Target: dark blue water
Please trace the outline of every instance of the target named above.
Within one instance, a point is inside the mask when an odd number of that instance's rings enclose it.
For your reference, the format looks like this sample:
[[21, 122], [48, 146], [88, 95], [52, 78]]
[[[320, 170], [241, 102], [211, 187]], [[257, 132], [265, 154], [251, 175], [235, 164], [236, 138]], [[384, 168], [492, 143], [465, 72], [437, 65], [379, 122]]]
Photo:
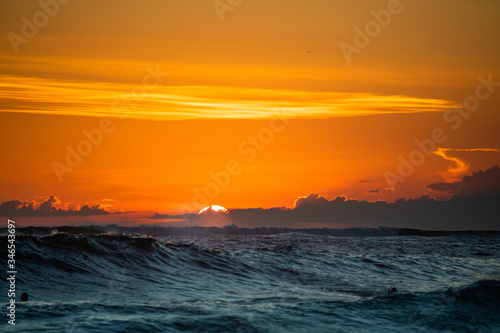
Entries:
[[[353, 230], [350, 237], [286, 233], [271, 235], [236, 235], [207, 233], [198, 235], [142, 237], [138, 236], [57, 234], [50, 236], [22, 236], [18, 229], [17, 246], [17, 298], [16, 326], [8, 325], [5, 309], [0, 331], [46, 332], [500, 332], [500, 237], [496, 235], [472, 235], [435, 237], [399, 236], [360, 237]], [[4, 310], [7, 303], [7, 284], [3, 283], [2, 299]], [[20, 303], [20, 292], [29, 292], [30, 302]], [[0, 245], [2, 249], [8, 248], [4, 235]], [[398, 292], [387, 293], [394, 286]], [[5, 269], [1, 280], [6, 281]], [[360, 228], [359, 234], [367, 233]]]

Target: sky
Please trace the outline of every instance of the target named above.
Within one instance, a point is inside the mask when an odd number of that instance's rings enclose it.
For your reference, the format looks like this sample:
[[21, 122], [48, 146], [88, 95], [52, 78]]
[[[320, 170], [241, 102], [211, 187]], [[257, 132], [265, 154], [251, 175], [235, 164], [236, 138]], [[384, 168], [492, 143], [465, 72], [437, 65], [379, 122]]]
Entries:
[[[500, 61], [500, 3], [496, 1], [448, 0], [356, 1], [293, 0], [281, 1], [218, 1], [172, 0], [124, 1], [64, 0], [20, 1], [8, 0], [0, 2], [0, 202], [19, 202], [33, 208], [32, 216], [19, 216], [27, 224], [93, 223], [99, 219], [121, 223], [150, 223], [154, 213], [180, 217], [211, 205], [221, 205], [232, 211], [281, 207], [293, 211], [298, 198], [319, 198], [392, 203], [399, 199], [412, 200], [426, 196], [439, 202], [451, 200], [462, 187], [463, 178], [500, 164]], [[320, 226], [379, 225], [382, 221], [343, 221], [333, 218], [313, 222]], [[16, 206], [5, 215], [13, 218], [22, 206]], [[453, 229], [452, 220], [442, 225]], [[166, 224], [180, 221], [165, 219]]]

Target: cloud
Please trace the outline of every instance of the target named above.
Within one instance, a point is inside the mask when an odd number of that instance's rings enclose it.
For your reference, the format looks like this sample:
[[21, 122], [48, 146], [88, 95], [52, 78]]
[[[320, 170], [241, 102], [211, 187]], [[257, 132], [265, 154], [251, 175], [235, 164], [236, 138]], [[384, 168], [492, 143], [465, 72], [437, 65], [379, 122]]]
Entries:
[[376, 181], [370, 180], [361, 180], [357, 182], [361, 183], [373, 183]]
[[310, 206], [314, 206], [318, 208], [324, 207], [328, 205], [329, 201], [324, 197], [319, 195], [319, 193], [314, 193], [304, 197], [300, 197], [295, 201], [294, 206], [296, 208], [300, 209], [304, 207]]
[[185, 217], [189, 215], [195, 215], [193, 214], [188, 214], [184, 215], [180, 214], [178, 215], [164, 214], [160, 214], [157, 212], [151, 217], [150, 217], [151, 219], [166, 220], [184, 220]]
[[450, 101], [397, 95], [384, 95], [368, 93], [344, 92], [319, 92], [213, 86], [189, 86], [159, 85], [144, 94], [142, 98], [134, 99], [138, 106], [134, 108], [127, 107], [130, 97], [123, 92], [131, 92], [135, 86], [122, 83], [109, 84], [105, 83], [72, 81], [27, 77], [14, 77], [0, 74], [0, 112], [13, 112], [108, 117], [122, 117], [125, 108], [128, 118], [156, 120], [181, 120], [199, 118], [228, 118], [253, 119], [261, 119], [275, 116], [277, 108], [287, 105], [287, 115], [291, 118], [320, 118], [344, 116], [396, 113], [415, 113], [443, 111], [453, 106]]
[[484, 171], [481, 170], [469, 176], [464, 177], [461, 183], [461, 187], [459, 191], [452, 197], [452, 200], [459, 200], [467, 198], [476, 198], [493, 197], [499, 193], [500, 189], [500, 169], [497, 165]]
[[[448, 190], [454, 186], [459, 186], [459, 190], [448, 200], [437, 200], [425, 195], [415, 199], [399, 199], [392, 203], [381, 201], [372, 202], [349, 199], [342, 195], [331, 200], [316, 192], [297, 199], [293, 208], [268, 208], [233, 209], [224, 214], [224, 222], [233, 223], [241, 227], [259, 227], [263, 226], [284, 227], [316, 227], [320, 226], [333, 228], [340, 227], [376, 227], [381, 226], [426, 229], [459, 230], [469, 229], [482, 230], [500, 230], [500, 212], [497, 207], [500, 200], [500, 168], [496, 166], [484, 171], [480, 171], [464, 178], [458, 185], [431, 184], [435, 190]], [[189, 219], [192, 226], [197, 224], [204, 219], [197, 214], [183, 215], [163, 215], [156, 213], [153, 219]], [[217, 219], [216, 214], [212, 218]]]
[[62, 205], [61, 201], [52, 194], [46, 201], [37, 206], [36, 202], [25, 202], [18, 200], [13, 200], [5, 201], [0, 204], [0, 216], [19, 217], [47, 217], [70, 216], [82, 216], [101, 215], [108, 214], [108, 212], [98, 204], [92, 205], [87, 204], [77, 209], [68, 209], [58, 208], [54, 205]]
[[381, 191], [376, 189], [375, 189], [368, 191], [368, 193], [381, 193]]
[[454, 157], [448, 156], [447, 152], [500, 152], [500, 149], [484, 148], [461, 149], [443, 148], [437, 148], [434, 154], [442, 157], [445, 159], [454, 163], [454, 165], [448, 166], [446, 172], [439, 172], [447, 182], [452, 182], [465, 175], [469, 170], [470, 165], [464, 161], [458, 158]]
[[460, 186], [461, 182], [454, 182], [452, 183], [435, 183], [427, 185], [426, 188], [427, 188], [433, 191], [438, 192], [449, 194], [453, 194], [457, 193], [460, 189]]

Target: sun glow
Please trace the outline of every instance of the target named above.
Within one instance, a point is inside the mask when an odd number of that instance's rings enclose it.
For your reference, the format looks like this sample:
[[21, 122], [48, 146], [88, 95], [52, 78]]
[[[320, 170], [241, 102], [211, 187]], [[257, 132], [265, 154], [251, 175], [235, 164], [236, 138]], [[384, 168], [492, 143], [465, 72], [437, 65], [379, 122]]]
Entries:
[[207, 210], [211, 210], [215, 212], [227, 212], [227, 209], [221, 206], [217, 205], [210, 205], [212, 206], [208, 206], [200, 210], [198, 214], [200, 214], [207, 211]]

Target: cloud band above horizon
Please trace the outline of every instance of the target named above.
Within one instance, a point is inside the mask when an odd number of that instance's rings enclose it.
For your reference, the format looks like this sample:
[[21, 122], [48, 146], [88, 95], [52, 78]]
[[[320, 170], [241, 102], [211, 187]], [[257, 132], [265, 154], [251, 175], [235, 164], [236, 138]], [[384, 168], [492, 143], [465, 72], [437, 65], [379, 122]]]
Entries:
[[[182, 120], [199, 118], [214, 119], [263, 119], [273, 117], [279, 108], [286, 108], [289, 118], [317, 119], [378, 114], [401, 113], [441, 112], [451, 107], [452, 103], [445, 100], [396, 95], [385, 95], [357, 92], [320, 92], [262, 89], [241, 87], [201, 86], [170, 86], [162, 85], [169, 79], [164, 72], [165, 78], [157, 78], [158, 82], [150, 82], [144, 86], [139, 79], [139, 85], [117, 84], [89, 82], [73, 82], [34, 78], [7, 76], [1, 76], [0, 87], [0, 112], [11, 112], [102, 117], [127, 117], [135, 119], [160, 120]], [[145, 79], [150, 75], [145, 73]]]

